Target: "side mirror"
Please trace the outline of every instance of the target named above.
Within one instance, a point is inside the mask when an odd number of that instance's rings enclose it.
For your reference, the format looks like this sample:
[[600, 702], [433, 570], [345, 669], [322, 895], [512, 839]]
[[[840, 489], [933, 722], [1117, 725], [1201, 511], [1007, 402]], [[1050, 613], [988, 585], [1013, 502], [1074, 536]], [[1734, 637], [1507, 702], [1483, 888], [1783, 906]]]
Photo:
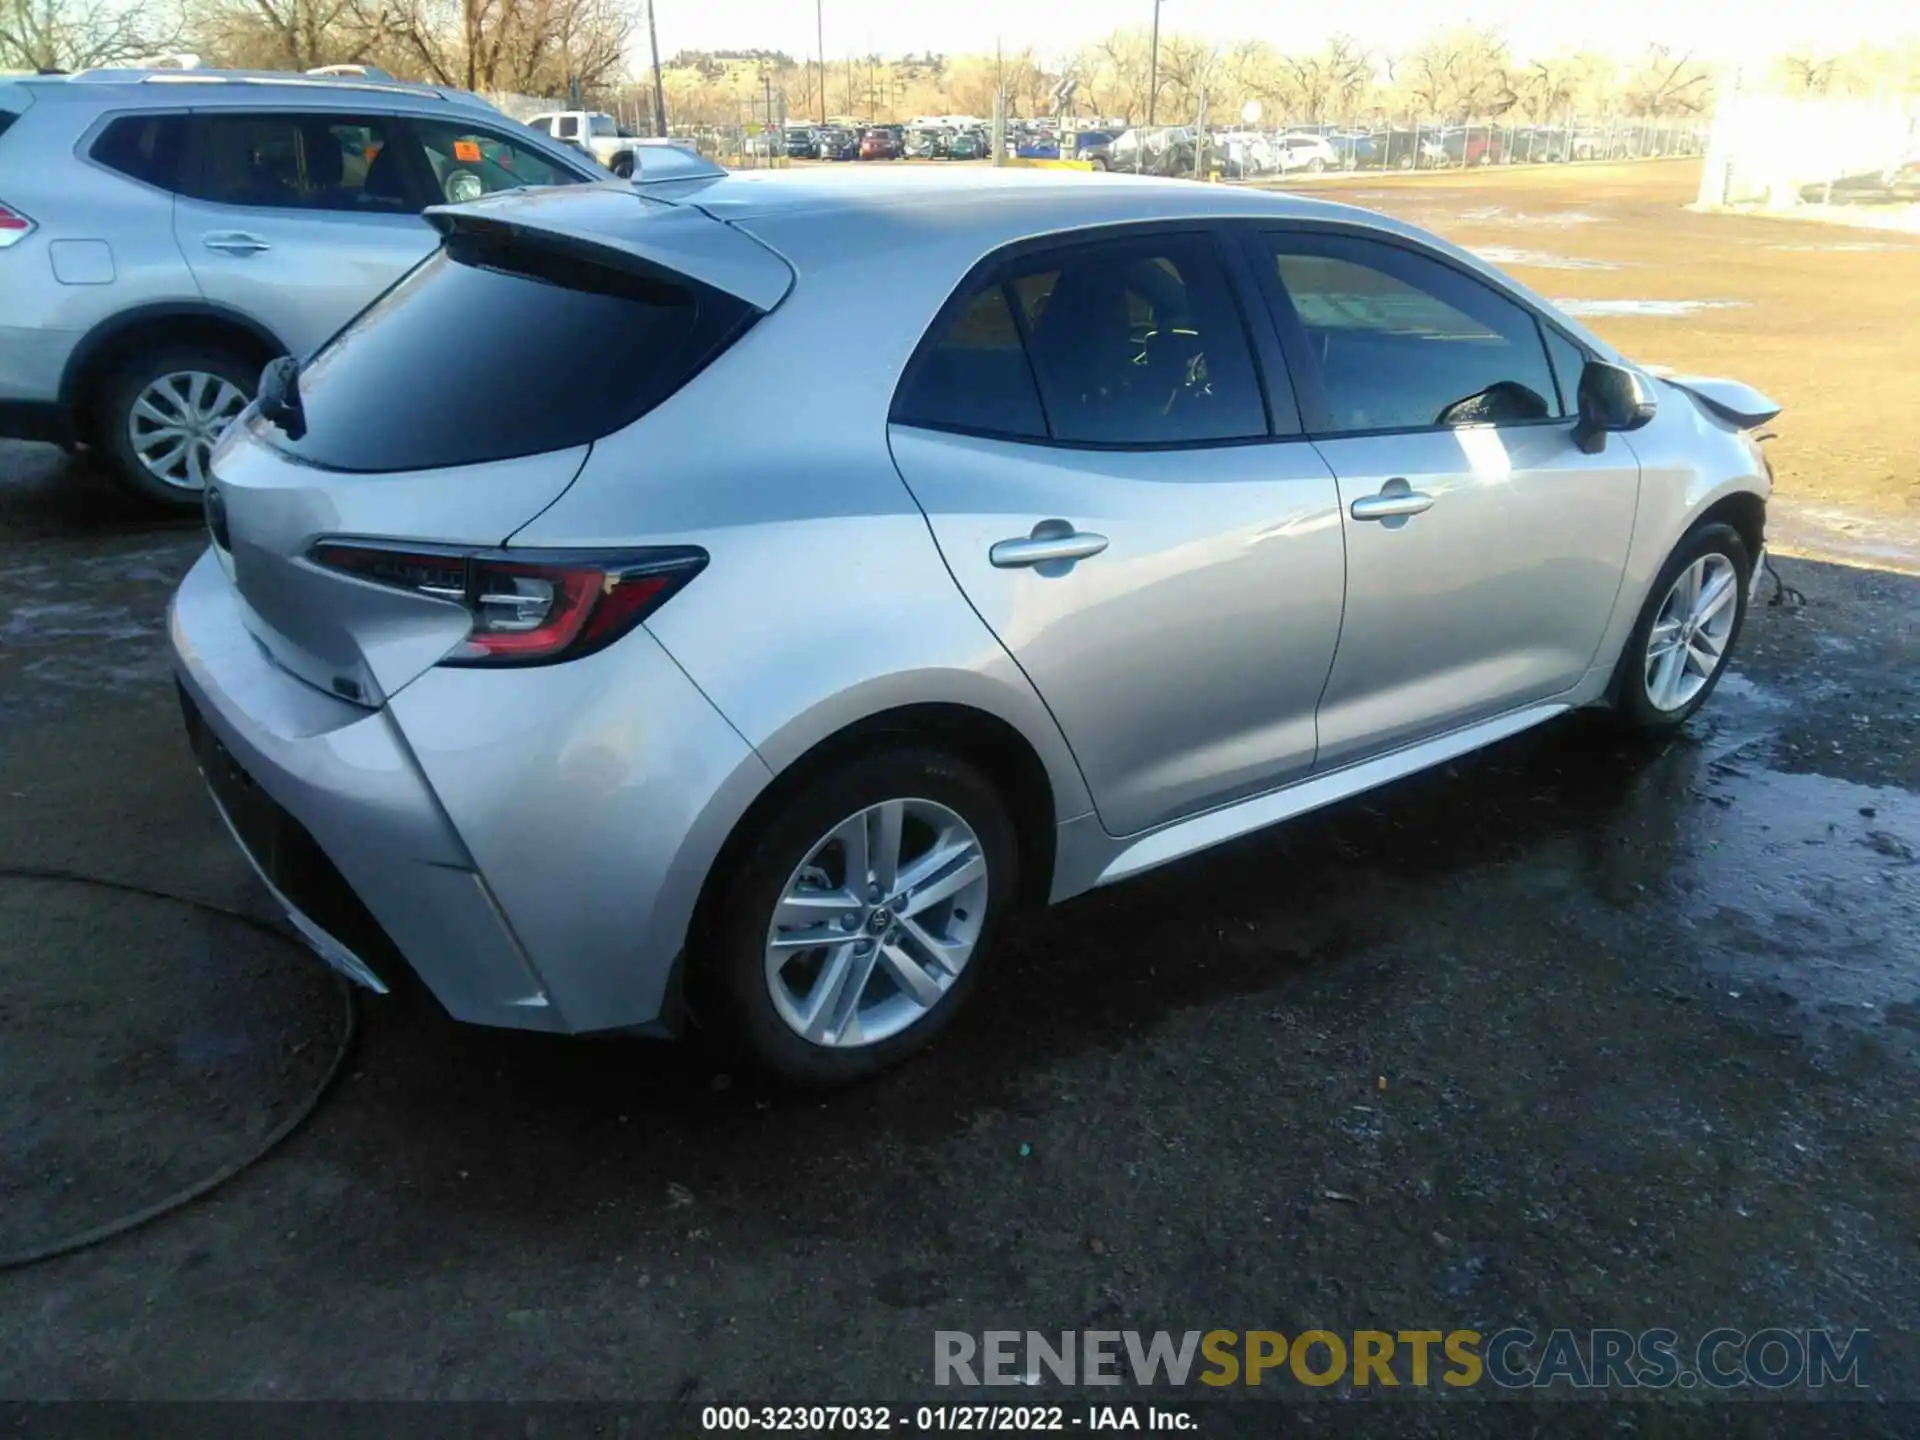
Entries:
[[1606, 433], [1641, 428], [1653, 418], [1657, 403], [1649, 381], [1633, 370], [1599, 360], [1589, 360], [1583, 368], [1577, 390], [1578, 419], [1572, 437], [1584, 453], [1599, 453], [1604, 449]]

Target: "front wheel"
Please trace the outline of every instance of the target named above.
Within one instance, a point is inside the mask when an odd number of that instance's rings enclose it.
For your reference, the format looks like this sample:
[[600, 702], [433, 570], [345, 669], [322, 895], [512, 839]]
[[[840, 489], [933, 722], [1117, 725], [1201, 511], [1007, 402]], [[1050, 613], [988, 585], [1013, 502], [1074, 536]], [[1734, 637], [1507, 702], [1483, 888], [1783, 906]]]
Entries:
[[1715, 523], [1698, 527], [1684, 538], [1660, 573], [1622, 656], [1616, 680], [1616, 714], [1633, 730], [1658, 733], [1675, 730], [1702, 706], [1720, 679], [1744, 623], [1753, 561], [1742, 538], [1731, 526]]
[[757, 1066], [791, 1081], [812, 1085], [840, 1084], [877, 1072], [930, 1042], [944, 1029], [977, 985], [1017, 886], [1017, 839], [1005, 804], [991, 782], [971, 765], [942, 751], [902, 744], [838, 765], [805, 783], [762, 822], [753, 842], [722, 879], [712, 924], [699, 942], [689, 974], [696, 1012], [719, 1027]]

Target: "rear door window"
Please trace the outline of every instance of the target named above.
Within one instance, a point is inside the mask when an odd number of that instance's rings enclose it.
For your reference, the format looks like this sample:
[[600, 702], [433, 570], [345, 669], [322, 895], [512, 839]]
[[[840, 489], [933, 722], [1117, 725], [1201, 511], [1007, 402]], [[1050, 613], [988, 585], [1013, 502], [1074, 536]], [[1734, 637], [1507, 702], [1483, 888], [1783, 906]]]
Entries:
[[401, 123], [390, 117], [351, 117], [332, 114], [201, 112], [191, 119], [192, 148], [183, 192], [200, 199], [233, 206], [361, 213], [417, 213], [426, 199], [396, 144]]
[[1070, 443], [1167, 446], [1267, 436], [1268, 423], [1245, 327], [1224, 270], [1209, 236], [1164, 235], [1087, 244], [1025, 257], [1009, 272], [1053, 439]]
[[519, 145], [495, 131], [445, 121], [416, 119], [409, 122], [432, 173], [437, 192], [433, 202], [459, 203], [504, 190], [579, 183], [584, 177], [563, 167], [527, 145]]
[[484, 232], [451, 235], [443, 248], [367, 309], [315, 356], [298, 378], [304, 428], [297, 438], [257, 417], [252, 424], [264, 439], [312, 464], [335, 470], [371, 472], [451, 467], [571, 448], [613, 433], [670, 396], [744, 331], [758, 313], [745, 302], [665, 270], [639, 270]]

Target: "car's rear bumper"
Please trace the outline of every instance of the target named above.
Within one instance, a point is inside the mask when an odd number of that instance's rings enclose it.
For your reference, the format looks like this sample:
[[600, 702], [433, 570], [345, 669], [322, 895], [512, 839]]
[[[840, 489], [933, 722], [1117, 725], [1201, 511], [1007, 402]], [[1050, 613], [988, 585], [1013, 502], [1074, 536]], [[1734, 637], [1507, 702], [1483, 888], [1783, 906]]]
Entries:
[[170, 634], [190, 730], [205, 727], [194, 748], [223, 817], [298, 929], [328, 961], [365, 983], [379, 983], [379, 969], [403, 956], [456, 1019], [523, 1028], [562, 1029], [566, 1023], [519, 947], [386, 711], [370, 711], [327, 695], [282, 670], [269, 659], [242, 622], [240, 601], [210, 550], [188, 574], [170, 606]]
[[237, 769], [286, 819], [270, 816], [259, 840], [209, 776], [230, 826], [295, 923], [330, 963], [353, 973], [328, 940], [379, 979], [386, 940], [457, 1019], [494, 1025], [558, 1031], [657, 1028], [676, 1011], [676, 964], [708, 870], [733, 826], [770, 777], [765, 766], [644, 628], [594, 657], [534, 670], [429, 669], [376, 712], [335, 698], [280, 669], [247, 631], [241, 601], [210, 550], [184, 579], [170, 612], [176, 671], [186, 698]]

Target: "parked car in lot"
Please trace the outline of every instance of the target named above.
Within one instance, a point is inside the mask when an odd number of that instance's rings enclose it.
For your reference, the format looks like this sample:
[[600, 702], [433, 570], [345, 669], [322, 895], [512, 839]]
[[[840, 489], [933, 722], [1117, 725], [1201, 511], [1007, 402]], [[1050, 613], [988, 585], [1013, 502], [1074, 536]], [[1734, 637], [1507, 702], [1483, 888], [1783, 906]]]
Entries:
[[943, 152], [937, 157], [953, 160], [975, 160], [987, 158], [990, 152], [991, 144], [989, 137], [979, 131], [959, 131], [946, 140]]
[[[1630, 729], [1671, 732], [1708, 698], [1737, 639], [1763, 548], [1769, 472], [1750, 433], [1778, 408], [1734, 381], [1659, 379], [1468, 253], [1404, 223], [1302, 198], [1165, 181], [979, 171], [877, 177], [856, 192], [803, 170], [710, 180], [685, 200], [612, 185], [491, 198], [430, 213], [443, 247], [301, 366], [285, 361], [213, 453], [208, 550], [175, 595], [169, 625], [191, 742], [230, 827], [311, 945], [369, 986], [409, 963], [460, 1020], [562, 1032], [709, 1027], [758, 1065], [805, 1083], [863, 1076], [933, 1039], [992, 972], [1015, 909], [1065, 899], [1464, 754], [1579, 707], [1605, 707]], [[579, 355], [622, 386], [579, 386]], [[780, 424], [742, 425], [778, 393]]]
[[818, 133], [817, 158], [822, 160], [853, 161], [861, 158], [862, 139], [859, 132], [850, 129], [834, 127]]
[[788, 158], [814, 158], [817, 152], [818, 136], [813, 127], [803, 126], [789, 126], [785, 132], [785, 153]]
[[614, 174], [623, 178], [631, 178], [636, 172], [641, 152], [635, 137], [623, 135], [613, 116], [602, 112], [576, 111], [558, 111], [534, 115], [523, 123], [556, 139], [584, 150]]
[[861, 160], [888, 160], [901, 158], [901, 145], [898, 137], [889, 128], [869, 128], [860, 138], [857, 158]]
[[1290, 133], [1279, 138], [1274, 147], [1278, 169], [1284, 173], [1304, 170], [1312, 174], [1340, 167], [1340, 155], [1333, 145], [1324, 137], [1312, 134]]
[[1336, 132], [1325, 137], [1328, 144], [1335, 151], [1338, 169], [1353, 170], [1377, 166], [1377, 144], [1374, 136], [1364, 132]]
[[1445, 164], [1455, 166], [1480, 166], [1503, 163], [1507, 156], [1507, 138], [1504, 132], [1489, 126], [1452, 127], [1440, 133], [1438, 140], [1441, 158]]
[[438, 234], [419, 217], [426, 206], [514, 189], [612, 179], [590, 156], [514, 121], [470, 94], [362, 76], [328, 77], [200, 70], [185, 84], [180, 71], [99, 71], [73, 76], [0, 79], [0, 435], [94, 446], [128, 490], [163, 505], [197, 508], [212, 443], [253, 394], [263, 365], [278, 354], [307, 354], [439, 244]]

